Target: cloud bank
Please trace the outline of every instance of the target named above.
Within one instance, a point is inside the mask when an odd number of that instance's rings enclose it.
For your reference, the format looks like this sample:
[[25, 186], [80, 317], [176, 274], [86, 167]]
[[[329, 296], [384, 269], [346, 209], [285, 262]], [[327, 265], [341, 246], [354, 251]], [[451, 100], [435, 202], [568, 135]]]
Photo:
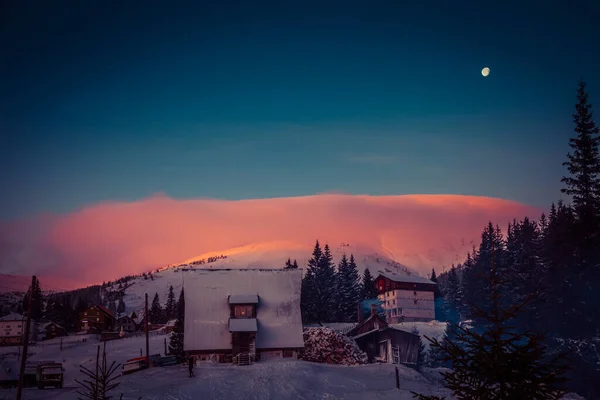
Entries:
[[306, 247], [309, 252], [316, 238], [334, 244], [345, 242], [358, 243], [393, 254], [396, 261], [423, 272], [428, 269], [461, 260], [474, 244], [478, 244], [482, 228], [490, 220], [504, 227], [510, 220], [527, 215], [536, 219], [542, 210], [511, 201], [484, 197], [452, 195], [419, 195], [381, 196], [325, 194], [316, 196], [232, 201], [205, 199], [179, 200], [160, 195], [133, 202], [113, 202], [96, 204], [66, 215], [42, 215], [19, 221], [0, 224], [0, 273], [21, 275], [36, 274], [60, 280], [63, 285], [80, 285], [100, 282], [129, 274], [135, 274], [168, 264], [180, 262], [206, 252], [225, 250], [250, 243], [273, 241], [290, 241]]

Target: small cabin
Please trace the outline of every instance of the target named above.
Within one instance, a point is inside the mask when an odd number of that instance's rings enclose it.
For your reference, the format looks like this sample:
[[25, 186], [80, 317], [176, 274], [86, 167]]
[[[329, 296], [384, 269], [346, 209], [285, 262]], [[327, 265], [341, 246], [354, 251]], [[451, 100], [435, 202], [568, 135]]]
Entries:
[[376, 362], [415, 365], [418, 359], [418, 354], [420, 342], [420, 336], [412, 333], [397, 329], [389, 325], [382, 317], [377, 314], [377, 306], [373, 305], [370, 317], [360, 323], [345, 334], [355, 340], [360, 349], [366, 353], [368, 358], [369, 362]]

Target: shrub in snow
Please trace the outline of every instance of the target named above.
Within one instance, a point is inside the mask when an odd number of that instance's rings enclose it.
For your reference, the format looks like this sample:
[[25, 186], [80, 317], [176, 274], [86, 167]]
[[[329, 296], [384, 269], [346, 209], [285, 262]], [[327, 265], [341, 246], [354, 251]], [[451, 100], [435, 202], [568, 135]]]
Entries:
[[322, 363], [348, 365], [357, 365], [366, 364], [368, 360], [366, 354], [361, 351], [354, 340], [329, 328], [305, 328], [303, 333], [304, 341], [304, 349], [300, 351], [298, 358], [307, 361]]

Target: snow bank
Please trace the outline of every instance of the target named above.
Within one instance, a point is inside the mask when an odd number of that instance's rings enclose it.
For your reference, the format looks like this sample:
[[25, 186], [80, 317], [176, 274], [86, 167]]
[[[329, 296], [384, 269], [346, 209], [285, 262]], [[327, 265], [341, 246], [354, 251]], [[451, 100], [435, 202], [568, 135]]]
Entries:
[[321, 363], [351, 365], [367, 364], [367, 355], [361, 351], [354, 340], [334, 330], [327, 328], [306, 328], [304, 331], [304, 342], [305, 346], [304, 350], [299, 353], [299, 359]]

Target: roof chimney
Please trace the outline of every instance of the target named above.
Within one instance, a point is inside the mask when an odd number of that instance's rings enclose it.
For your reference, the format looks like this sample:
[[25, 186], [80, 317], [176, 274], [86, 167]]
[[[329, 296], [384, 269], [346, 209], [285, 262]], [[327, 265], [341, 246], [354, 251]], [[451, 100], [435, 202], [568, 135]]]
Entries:
[[357, 305], [357, 309], [358, 323], [359, 323], [363, 322], [364, 318], [364, 314], [362, 309], [362, 305], [360, 303]]
[[371, 315], [375, 315], [377, 314], [377, 310], [378, 306], [377, 304], [372, 304], [371, 307]]

